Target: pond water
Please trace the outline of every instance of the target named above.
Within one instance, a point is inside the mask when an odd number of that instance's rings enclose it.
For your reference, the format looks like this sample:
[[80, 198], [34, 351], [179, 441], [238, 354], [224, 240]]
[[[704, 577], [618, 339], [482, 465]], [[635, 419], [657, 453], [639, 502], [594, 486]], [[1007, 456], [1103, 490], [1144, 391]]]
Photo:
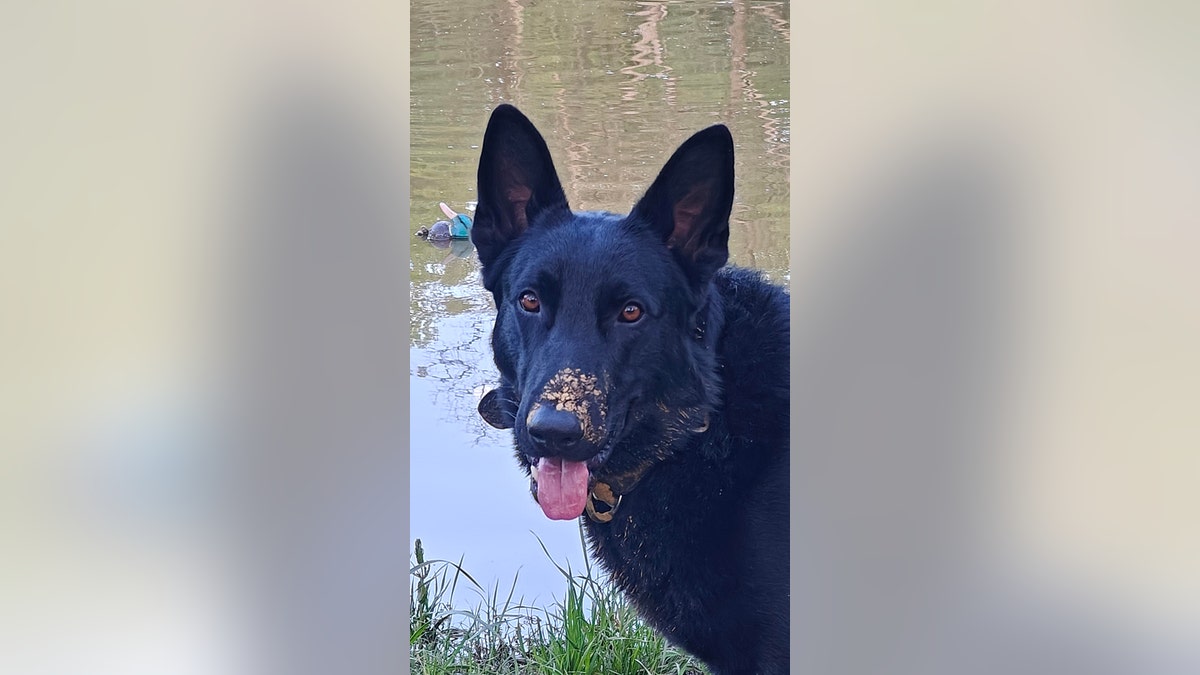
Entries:
[[[718, 121], [730, 126], [736, 145], [737, 192], [731, 224], [731, 262], [764, 270], [771, 279], [786, 283], [789, 273], [789, 9], [786, 2], [554, 2], [457, 0], [413, 3], [411, 10], [411, 231], [443, 218], [437, 204], [443, 201], [461, 213], [475, 200], [475, 170], [487, 116], [499, 103], [512, 103], [528, 115], [546, 138], [572, 208], [628, 211], [675, 148], [690, 134]], [[564, 582], [538, 543], [539, 538], [558, 563], [583, 568], [583, 551], [577, 524], [547, 521], [529, 495], [528, 483], [513, 457], [510, 432], [491, 429], [475, 413], [479, 394], [498, 380], [490, 354], [493, 301], [480, 283], [477, 257], [467, 241], [442, 249], [414, 236], [411, 245], [411, 534], [423, 541], [427, 557], [458, 560], [481, 583], [506, 590], [519, 575], [515, 593], [531, 604], [546, 604], [562, 592]], [[475, 598], [461, 593], [456, 604], [473, 605]]]

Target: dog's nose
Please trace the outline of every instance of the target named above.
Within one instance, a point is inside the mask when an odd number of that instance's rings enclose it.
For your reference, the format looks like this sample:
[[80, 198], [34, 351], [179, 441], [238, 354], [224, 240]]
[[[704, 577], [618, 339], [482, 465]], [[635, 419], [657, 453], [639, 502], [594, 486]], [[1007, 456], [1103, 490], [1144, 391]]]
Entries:
[[540, 406], [529, 416], [527, 426], [530, 437], [539, 445], [558, 450], [566, 450], [577, 444], [581, 439], [583, 435], [582, 427], [578, 418], [574, 413], [555, 409], [549, 406]]

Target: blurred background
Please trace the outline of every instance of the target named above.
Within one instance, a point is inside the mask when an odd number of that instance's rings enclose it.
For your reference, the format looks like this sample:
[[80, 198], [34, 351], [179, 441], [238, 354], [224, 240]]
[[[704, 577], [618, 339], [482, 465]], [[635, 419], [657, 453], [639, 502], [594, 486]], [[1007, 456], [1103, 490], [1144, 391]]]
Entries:
[[1194, 485], [1200, 463], [1200, 371], [1197, 251], [1200, 150], [1197, 11], [1179, 4], [949, 3], [854, 3], [793, 12], [792, 180], [793, 394], [793, 552], [794, 662], [822, 672], [1187, 672], [1196, 668], [1200, 589], [1200, 503]]
[[[419, 248], [412, 231], [437, 218], [436, 201], [466, 210], [474, 135], [444, 139], [437, 115], [481, 128], [486, 109], [511, 96], [547, 134], [556, 159], [580, 152], [574, 206], [622, 208], [679, 139], [720, 114], [734, 114], [743, 176], [769, 187], [782, 150], [790, 157], [790, 211], [771, 198], [754, 205], [771, 221], [790, 216], [790, 254], [774, 246], [781, 233], [745, 205], [735, 216], [763, 239], [740, 241], [735, 256], [792, 282], [794, 315], [793, 586], [797, 664], [838, 672], [1194, 672], [1200, 624], [1200, 350], [1196, 211], [1200, 153], [1200, 11], [1185, 3], [852, 3], [794, 9], [748, 0], [698, 10], [698, 3], [496, 3], [478, 7], [501, 37], [461, 47], [481, 67], [472, 77], [448, 67], [444, 89], [419, 100], [416, 78], [480, 22], [431, 9], [408, 8], [340, 3], [41, 3], [0, 9], [0, 537], [0, 668], [3, 672], [402, 672], [409, 505], [409, 391], [435, 338], [407, 313], [434, 281], [468, 284], [467, 260]], [[723, 44], [677, 43], [649, 31], [697, 15], [729, 32]], [[651, 146], [640, 130], [669, 129], [623, 119], [622, 104], [672, 109], [671, 137]], [[532, 42], [574, 44], [562, 64], [519, 51]], [[591, 72], [613, 105], [573, 102]], [[408, 117], [431, 131], [413, 138], [413, 198], [407, 201]], [[780, 74], [764, 40], [791, 45], [790, 74]], [[626, 138], [619, 167], [597, 138]], [[455, 341], [476, 324], [443, 316]], [[524, 86], [508, 89], [496, 79], [517, 67]], [[408, 100], [410, 34], [414, 51], [414, 95]], [[782, 100], [791, 116], [757, 113]], [[509, 61], [482, 62], [503, 43]], [[790, 95], [763, 77], [790, 77]], [[701, 83], [699, 100], [684, 99], [688, 82]]]
[[401, 635], [407, 594], [406, 319], [407, 7], [360, 3], [120, 2], [9, 4], [0, 10], [1, 154], [0, 167], [0, 489], [0, 671], [15, 673], [365, 672], [402, 669], [406, 661]]

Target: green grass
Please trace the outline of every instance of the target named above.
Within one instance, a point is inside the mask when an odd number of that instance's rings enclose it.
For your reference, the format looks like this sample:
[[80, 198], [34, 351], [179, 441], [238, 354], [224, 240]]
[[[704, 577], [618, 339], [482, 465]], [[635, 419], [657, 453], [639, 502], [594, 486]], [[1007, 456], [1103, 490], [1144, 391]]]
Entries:
[[[478, 674], [584, 675], [622, 673], [701, 675], [706, 672], [699, 663], [673, 647], [639, 619], [619, 591], [603, 582], [589, 561], [582, 575], [554, 563], [564, 578], [566, 592], [561, 601], [548, 608], [529, 607], [513, 599], [517, 578], [502, 596], [498, 584], [486, 591], [458, 562], [426, 559], [421, 542], [417, 539], [410, 579], [410, 664], [413, 675]], [[465, 588], [480, 597], [473, 610], [453, 610], [454, 595]]]

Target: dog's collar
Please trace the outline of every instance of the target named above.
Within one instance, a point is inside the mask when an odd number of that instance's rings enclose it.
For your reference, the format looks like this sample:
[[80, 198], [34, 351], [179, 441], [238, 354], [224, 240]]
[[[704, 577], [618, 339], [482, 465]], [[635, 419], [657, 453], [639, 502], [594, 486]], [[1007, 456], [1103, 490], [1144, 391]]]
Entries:
[[651, 461], [640, 465], [632, 471], [623, 474], [596, 480], [591, 486], [585, 506], [585, 511], [591, 520], [598, 523], [606, 523], [611, 521], [616, 514], [624, 495], [633, 490], [648, 470], [659, 462]]
[[588, 516], [593, 522], [606, 523], [612, 520], [621, 502], [623, 495], [614, 493], [610, 485], [602, 481], [597, 481], [591, 488], [584, 508]]
[[624, 495], [632, 491], [641, 480], [649, 469], [656, 465], [658, 461], [652, 460], [640, 464], [632, 470], [621, 474], [608, 475], [596, 478], [590, 489], [586, 503], [585, 510], [590, 519], [598, 523], [606, 523], [611, 521], [615, 515]]
[[[624, 473], [597, 477], [589, 490], [585, 511], [591, 520], [598, 523], [608, 523], [613, 519], [621, 503], [623, 496], [633, 490], [651, 468], [660, 463], [661, 459], [651, 459]], [[703, 426], [692, 430], [701, 433], [708, 430], [710, 424], [708, 415], [704, 416]]]

